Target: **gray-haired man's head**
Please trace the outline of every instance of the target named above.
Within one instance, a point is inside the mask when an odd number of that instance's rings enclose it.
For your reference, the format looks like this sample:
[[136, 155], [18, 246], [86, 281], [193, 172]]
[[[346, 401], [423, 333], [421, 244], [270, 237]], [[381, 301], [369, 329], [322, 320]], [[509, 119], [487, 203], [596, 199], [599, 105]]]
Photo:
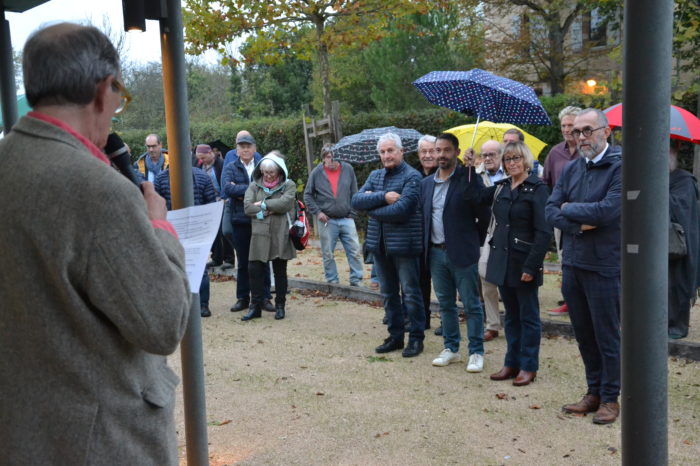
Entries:
[[400, 165], [403, 161], [403, 153], [404, 153], [400, 137], [394, 133], [385, 133], [378, 139], [377, 147], [383, 167], [387, 169], [392, 169]]
[[36, 31], [29, 37], [24, 48], [23, 57], [24, 86], [28, 102], [33, 107], [44, 105], [61, 105], [72, 104], [80, 106], [87, 105], [96, 97], [97, 83], [109, 76], [120, 77], [120, 66], [118, 53], [106, 35], [93, 26], [86, 26], [70, 23], [60, 23]]

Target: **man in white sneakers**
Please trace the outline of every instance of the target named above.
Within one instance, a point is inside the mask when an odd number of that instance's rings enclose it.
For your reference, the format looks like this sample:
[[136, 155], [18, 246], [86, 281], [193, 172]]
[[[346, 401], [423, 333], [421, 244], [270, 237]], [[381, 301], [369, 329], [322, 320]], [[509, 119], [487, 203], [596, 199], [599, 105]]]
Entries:
[[421, 183], [421, 197], [423, 209], [423, 241], [426, 260], [429, 264], [434, 288], [439, 304], [443, 331], [444, 349], [431, 364], [443, 367], [460, 360], [459, 351], [460, 338], [459, 319], [456, 303], [456, 290], [460, 293], [464, 306], [467, 328], [469, 359], [467, 372], [482, 372], [484, 363], [483, 328], [483, 312], [479, 297], [478, 259], [489, 216], [489, 209], [478, 206], [465, 199], [465, 192], [471, 183], [484, 187], [483, 183], [472, 167], [465, 167], [458, 163], [459, 143], [456, 137], [449, 133], [442, 133], [437, 139], [435, 148], [438, 162], [438, 169], [434, 175], [424, 178]]

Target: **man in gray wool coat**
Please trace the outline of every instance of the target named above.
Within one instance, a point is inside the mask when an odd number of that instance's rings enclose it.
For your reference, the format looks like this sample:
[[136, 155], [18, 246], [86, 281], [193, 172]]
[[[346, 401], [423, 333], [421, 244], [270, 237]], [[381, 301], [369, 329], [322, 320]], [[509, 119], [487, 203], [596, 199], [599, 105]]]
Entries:
[[178, 460], [173, 411], [178, 378], [166, 364], [166, 357], [176, 349], [187, 327], [191, 296], [185, 271], [184, 253], [171, 224], [167, 222], [165, 200], [155, 193], [152, 183], [143, 183], [143, 192], [113, 168], [101, 149], [105, 145], [113, 115], [124, 109], [129, 99], [121, 79], [118, 54], [108, 38], [96, 28], [61, 22], [32, 33], [23, 51], [24, 86], [32, 109], [0, 143], [0, 305], [0, 463], [8, 465], [42, 464], [175, 465]]

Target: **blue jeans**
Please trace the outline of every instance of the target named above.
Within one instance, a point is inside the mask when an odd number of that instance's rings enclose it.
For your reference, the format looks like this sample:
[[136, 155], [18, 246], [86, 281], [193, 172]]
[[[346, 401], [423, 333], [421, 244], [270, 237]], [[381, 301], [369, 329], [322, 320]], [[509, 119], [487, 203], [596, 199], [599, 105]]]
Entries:
[[223, 212], [221, 228], [222, 234], [232, 245], [233, 243], [233, 226], [231, 222], [231, 209], [230, 200], [227, 200], [224, 205]]
[[372, 263], [370, 278], [370, 281], [373, 283], [379, 283], [379, 279], [378, 279], [375, 266], [373, 262]]
[[505, 308], [505, 317], [504, 326], [507, 343], [507, 349], [504, 366], [519, 369], [530, 372], [536, 372], [538, 368], [538, 361], [541, 333], [541, 326], [538, 296], [538, 287], [532, 284], [523, 283], [518, 287], [498, 286]]
[[[232, 230], [233, 244], [236, 252], [237, 262], [237, 282], [236, 297], [240, 300], [250, 301], [250, 292], [251, 294], [248, 266], [248, 259], [252, 232], [252, 228], [250, 224], [234, 224]], [[264, 281], [264, 291], [263, 293], [264, 299], [271, 299], [271, 295], [270, 288], [271, 286], [269, 265], [267, 265]]]
[[363, 275], [363, 264], [358, 237], [354, 220], [351, 218], [329, 218], [328, 223], [318, 222], [318, 226], [321, 244], [325, 277], [327, 282], [332, 283], [338, 283], [339, 281], [336, 263], [334, 259], [334, 249], [339, 239], [345, 251], [350, 269], [350, 284], [358, 284], [362, 281]]
[[410, 323], [409, 340], [422, 342], [424, 338], [425, 318], [419, 280], [419, 256], [387, 256], [383, 254], [373, 254], [374, 262], [380, 282], [380, 288], [384, 303], [384, 307], [388, 318], [388, 331], [392, 339], [403, 341], [405, 326], [401, 294], [403, 290], [403, 302], [406, 306]]
[[483, 323], [484, 315], [479, 296], [479, 284], [478, 267], [476, 263], [467, 267], [458, 267], [453, 265], [448, 256], [446, 250], [432, 247], [430, 251], [430, 271], [435, 292], [438, 299], [443, 331], [444, 347], [455, 353], [459, 351], [460, 339], [459, 318], [456, 303], [456, 291], [459, 290], [464, 307], [466, 320], [469, 354], [483, 354]]

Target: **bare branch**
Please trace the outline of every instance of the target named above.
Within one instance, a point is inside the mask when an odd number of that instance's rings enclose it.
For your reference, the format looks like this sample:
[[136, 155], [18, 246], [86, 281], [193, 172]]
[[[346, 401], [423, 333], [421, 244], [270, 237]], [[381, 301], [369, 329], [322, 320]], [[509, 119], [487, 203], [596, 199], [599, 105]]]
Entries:
[[532, 10], [542, 14], [542, 15], [546, 15], [547, 12], [540, 6], [536, 4], [529, 0], [508, 0], [513, 4], [521, 6], [525, 6], [531, 9]]

